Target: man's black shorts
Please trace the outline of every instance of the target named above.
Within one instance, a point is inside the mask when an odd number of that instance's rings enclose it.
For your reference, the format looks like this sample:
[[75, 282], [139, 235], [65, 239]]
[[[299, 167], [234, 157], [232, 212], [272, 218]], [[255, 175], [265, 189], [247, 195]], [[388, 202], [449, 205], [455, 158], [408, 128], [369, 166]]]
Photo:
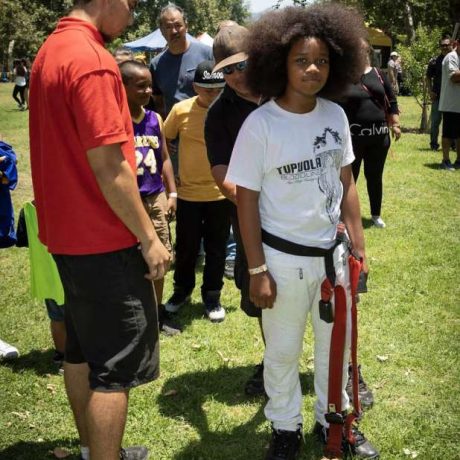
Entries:
[[448, 139], [460, 139], [460, 113], [454, 112], [443, 112], [443, 118], [442, 137]]
[[89, 380], [91, 389], [101, 391], [117, 391], [131, 388], [155, 379], [159, 374], [159, 355], [157, 311], [152, 283], [143, 276], [149, 271], [140, 251], [136, 246], [126, 249], [97, 255], [54, 255], [63, 285], [65, 293], [67, 339], [65, 354], [65, 361], [72, 364], [88, 363], [90, 370]]

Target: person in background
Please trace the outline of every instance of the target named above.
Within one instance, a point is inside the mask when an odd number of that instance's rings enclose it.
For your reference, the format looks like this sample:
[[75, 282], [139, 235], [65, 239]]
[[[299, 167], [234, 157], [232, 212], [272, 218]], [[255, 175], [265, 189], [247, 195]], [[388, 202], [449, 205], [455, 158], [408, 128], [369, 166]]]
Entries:
[[26, 76], [25, 74], [26, 82], [26, 86], [24, 91], [25, 109], [26, 110], [30, 109], [29, 108], [29, 84], [30, 76], [29, 63], [27, 59], [21, 59], [21, 63], [26, 71]]
[[[150, 71], [146, 65], [136, 60], [130, 60], [122, 62], [120, 69], [127, 96], [131, 117], [133, 121], [134, 138], [136, 153], [137, 181], [144, 206], [151, 219], [157, 233], [163, 244], [172, 256], [171, 236], [169, 226], [169, 222], [175, 215], [177, 207], [177, 194], [175, 180], [164, 134], [164, 125], [161, 116], [153, 111], [144, 108], [149, 101], [152, 91], [152, 83]], [[155, 290], [158, 307], [160, 330], [167, 335], [175, 335], [181, 332], [180, 328], [173, 322], [163, 304], [164, 277], [154, 281]]]
[[40, 241], [38, 237], [38, 227], [36, 209], [33, 201], [25, 203], [19, 214], [17, 233], [18, 239], [16, 245], [18, 247], [29, 247], [31, 291], [32, 298], [42, 301], [44, 301], [50, 323], [50, 331], [54, 346], [53, 362], [59, 367], [59, 371], [63, 372], [63, 365], [66, 339], [64, 293], [63, 287], [60, 279], [56, 263], [47, 249]]
[[368, 42], [362, 42], [366, 55], [366, 66], [359, 82], [351, 86], [344, 96], [341, 104], [345, 111], [350, 125], [351, 136], [355, 158], [352, 165], [352, 169], [355, 182], [357, 182], [362, 164], [363, 164], [369, 198], [371, 218], [375, 227], [384, 229], [385, 223], [381, 217], [381, 212], [383, 192], [383, 172], [390, 144], [390, 132], [395, 141], [399, 140], [401, 133], [399, 118], [399, 111], [396, 98], [391, 85], [382, 71], [371, 64], [373, 51]]
[[122, 46], [115, 49], [112, 54], [117, 64], [119, 65], [125, 61], [129, 61], [134, 60], [134, 53], [128, 48]]
[[187, 21], [183, 9], [172, 3], [170, 3], [160, 11], [159, 23], [160, 29], [167, 43], [167, 48], [152, 59], [150, 66], [153, 82], [153, 95], [155, 106], [162, 117], [165, 119], [174, 104], [195, 95], [193, 88], [193, 79], [197, 65], [205, 60], [213, 60], [212, 49], [208, 46], [187, 37]]
[[389, 81], [393, 90], [394, 94], [397, 95], [399, 94], [398, 77], [398, 66], [397, 62], [399, 58], [399, 54], [394, 51], [390, 53], [390, 58], [387, 64], [388, 76]]
[[20, 60], [15, 60], [13, 72], [15, 85], [13, 90], [12, 97], [17, 102], [19, 110], [25, 110], [25, 94], [27, 83], [26, 76], [27, 78], [27, 70], [21, 62]]
[[204, 61], [198, 65], [195, 73], [193, 86], [197, 96], [180, 102], [174, 105], [165, 122], [165, 137], [169, 141], [179, 137], [178, 199], [176, 233], [176, 262], [174, 276], [174, 293], [165, 305], [166, 310], [175, 313], [188, 301], [195, 286], [195, 268], [201, 240], [203, 240], [205, 255], [201, 293], [206, 315], [211, 322], [222, 322], [225, 318], [225, 310], [221, 304], [220, 299], [223, 282], [227, 240], [229, 232], [229, 203], [217, 186], [211, 174], [204, 137], [204, 126], [208, 108], [219, 94], [225, 84], [222, 72], [213, 72], [214, 61]]
[[[247, 57], [245, 51], [245, 43], [249, 34], [248, 29], [239, 25], [229, 25], [221, 29], [214, 39], [213, 50], [216, 63], [215, 71], [222, 71], [226, 84], [224, 90], [209, 109], [205, 124], [205, 136], [207, 152], [212, 174], [217, 185], [223, 194], [231, 203], [230, 217], [232, 224], [233, 234], [237, 245], [234, 272], [235, 284], [241, 292], [240, 307], [248, 317], [257, 318], [261, 333], [262, 341], [264, 339], [261, 322], [261, 310], [252, 303], [249, 297], [249, 276], [247, 270], [247, 262], [239, 230], [236, 202], [236, 185], [225, 179], [235, 142], [241, 127], [249, 114], [258, 108], [262, 100], [261, 96], [250, 89], [246, 81]], [[244, 390], [248, 396], [265, 396], [263, 377], [263, 362], [255, 366], [254, 374], [246, 382]]]
[[[10, 190], [14, 189], [17, 181], [16, 156], [10, 145], [3, 142], [3, 137], [0, 132], [0, 248], [10, 247], [16, 243], [16, 235], [14, 229], [14, 216], [10, 194]], [[7, 360], [16, 359], [19, 355], [18, 349], [12, 345], [0, 339], [0, 362], [2, 359]]]
[[[443, 118], [442, 137], [442, 143], [443, 159], [441, 163], [441, 168], [445, 170], [452, 171], [460, 168], [460, 49], [458, 38], [453, 44], [454, 50], [448, 53], [444, 58], [442, 62], [442, 69], [441, 92], [439, 104], [439, 109], [442, 113]], [[456, 141], [456, 160], [453, 166], [449, 156], [452, 141]]]
[[452, 45], [450, 37], [444, 37], [439, 42], [440, 54], [429, 61], [426, 73], [427, 84], [430, 92], [431, 102], [431, 119], [430, 142], [430, 150], [437, 151], [440, 146], [438, 141], [439, 135], [439, 129], [442, 119], [442, 113], [439, 109], [439, 101], [441, 89], [442, 73], [442, 63], [445, 56], [452, 51]]

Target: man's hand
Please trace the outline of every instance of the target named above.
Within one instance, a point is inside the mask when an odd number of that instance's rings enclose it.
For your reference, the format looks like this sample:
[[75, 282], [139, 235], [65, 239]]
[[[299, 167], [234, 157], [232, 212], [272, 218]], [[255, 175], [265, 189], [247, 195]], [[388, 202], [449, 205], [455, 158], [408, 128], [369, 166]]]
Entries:
[[277, 293], [276, 284], [273, 278], [270, 273], [267, 271], [265, 272], [250, 276], [250, 299], [257, 307], [262, 309], [269, 308], [273, 308]]
[[149, 268], [149, 272], [144, 277], [151, 281], [163, 279], [169, 269], [169, 266], [171, 262], [171, 256], [165, 247], [157, 237], [153, 242], [142, 244], [141, 242], [141, 249], [143, 257]]

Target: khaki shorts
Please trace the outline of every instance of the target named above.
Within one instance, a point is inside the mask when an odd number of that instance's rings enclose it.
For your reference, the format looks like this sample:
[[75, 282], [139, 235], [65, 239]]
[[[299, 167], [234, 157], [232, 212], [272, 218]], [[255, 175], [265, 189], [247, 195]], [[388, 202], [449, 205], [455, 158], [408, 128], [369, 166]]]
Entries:
[[153, 223], [155, 229], [161, 241], [171, 255], [172, 255], [172, 247], [167, 212], [167, 198], [165, 192], [161, 192], [159, 193], [142, 197], [143, 204], [147, 212]]

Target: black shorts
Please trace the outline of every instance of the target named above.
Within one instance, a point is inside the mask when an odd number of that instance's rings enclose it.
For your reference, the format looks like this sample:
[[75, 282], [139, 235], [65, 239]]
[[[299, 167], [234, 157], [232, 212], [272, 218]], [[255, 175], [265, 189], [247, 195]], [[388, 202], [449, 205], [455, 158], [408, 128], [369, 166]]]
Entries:
[[460, 139], [460, 113], [454, 112], [443, 112], [443, 118], [442, 137], [448, 139]]
[[54, 255], [63, 285], [65, 294], [65, 321], [67, 333], [65, 361], [71, 364], [87, 363], [90, 369], [89, 380], [91, 389], [99, 391], [118, 391], [131, 388], [155, 379], [159, 374], [159, 352], [157, 311], [152, 283], [143, 276], [149, 271], [140, 251], [135, 247], [103, 254], [74, 256], [68, 255]]

